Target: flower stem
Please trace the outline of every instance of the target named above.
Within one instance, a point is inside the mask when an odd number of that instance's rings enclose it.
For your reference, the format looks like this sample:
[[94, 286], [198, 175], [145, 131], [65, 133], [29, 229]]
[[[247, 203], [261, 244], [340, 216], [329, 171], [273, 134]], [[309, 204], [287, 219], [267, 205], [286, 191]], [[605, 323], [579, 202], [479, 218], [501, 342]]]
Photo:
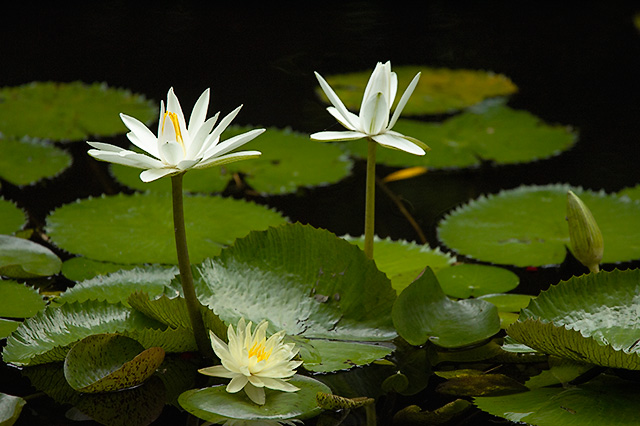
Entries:
[[373, 242], [375, 230], [375, 180], [376, 153], [377, 143], [371, 139], [368, 139], [368, 151], [367, 160], [366, 183], [365, 216], [364, 243], [364, 250], [365, 254], [368, 258], [373, 259]]
[[176, 248], [181, 281], [188, 312], [198, 349], [203, 356], [209, 358], [214, 358], [214, 353], [207, 335], [200, 309], [200, 304], [196, 296], [188, 250], [184, 218], [182, 181], [184, 172], [176, 175], [172, 176], [172, 188], [173, 216]]

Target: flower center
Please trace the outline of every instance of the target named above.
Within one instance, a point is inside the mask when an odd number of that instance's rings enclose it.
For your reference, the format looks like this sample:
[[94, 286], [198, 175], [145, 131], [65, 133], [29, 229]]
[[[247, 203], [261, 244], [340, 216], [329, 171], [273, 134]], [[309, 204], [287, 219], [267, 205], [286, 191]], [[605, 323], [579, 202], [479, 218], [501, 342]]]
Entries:
[[272, 349], [267, 352], [263, 341], [259, 343], [257, 342], [253, 345], [249, 351], [249, 358], [256, 356], [258, 362], [268, 359], [271, 355]]
[[164, 132], [166, 120], [168, 117], [173, 127], [177, 142], [182, 146], [184, 152], [186, 153], [186, 150], [181, 132], [178, 118], [176, 113], [166, 111], [163, 118], [162, 129], [163, 134]]

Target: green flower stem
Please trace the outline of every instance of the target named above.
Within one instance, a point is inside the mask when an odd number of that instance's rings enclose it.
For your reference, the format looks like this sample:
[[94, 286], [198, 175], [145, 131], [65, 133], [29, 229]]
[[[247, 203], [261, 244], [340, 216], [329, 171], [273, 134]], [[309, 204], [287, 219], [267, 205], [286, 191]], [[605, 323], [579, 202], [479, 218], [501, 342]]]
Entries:
[[184, 218], [182, 181], [184, 172], [176, 175], [172, 176], [172, 186], [173, 216], [176, 246], [181, 282], [189, 316], [198, 348], [201, 354], [207, 358], [213, 359], [215, 356], [207, 335], [200, 309], [200, 304], [196, 296], [188, 250]]
[[364, 244], [364, 250], [365, 254], [368, 258], [373, 259], [373, 243], [375, 231], [375, 187], [376, 181], [375, 177], [376, 153], [377, 143], [371, 139], [368, 139], [368, 152], [367, 161], [366, 184], [365, 217]]

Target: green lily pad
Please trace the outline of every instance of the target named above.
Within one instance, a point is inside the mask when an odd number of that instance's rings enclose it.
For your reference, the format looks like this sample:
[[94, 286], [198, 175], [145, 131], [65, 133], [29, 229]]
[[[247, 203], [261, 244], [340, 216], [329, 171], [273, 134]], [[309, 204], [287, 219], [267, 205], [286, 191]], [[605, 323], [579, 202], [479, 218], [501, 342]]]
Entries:
[[0, 425], [5, 426], [12, 426], [18, 419], [23, 408], [26, 403], [26, 400], [20, 397], [9, 395], [4, 393], [0, 393]]
[[[312, 187], [325, 185], [337, 182], [346, 177], [351, 171], [352, 161], [338, 146], [319, 144], [310, 140], [308, 135], [285, 129], [270, 128], [258, 138], [244, 145], [242, 150], [257, 150], [262, 152], [261, 156], [250, 161], [238, 162], [221, 167], [189, 171], [184, 178], [185, 191], [209, 193], [222, 191], [237, 172], [241, 174], [252, 189], [262, 194], [283, 194], [292, 193], [301, 187]], [[141, 170], [112, 164], [111, 169], [117, 180], [131, 188], [164, 192], [170, 192], [171, 186], [161, 180], [145, 184], [138, 178]], [[248, 127], [230, 126], [222, 136], [226, 139], [252, 129]]]
[[23, 227], [26, 222], [26, 218], [25, 213], [12, 202], [11, 201], [0, 198], [0, 234], [11, 234]]
[[[441, 251], [437, 248], [433, 249], [428, 246], [402, 240], [396, 241], [374, 237], [374, 259], [379, 270], [385, 273], [391, 281], [392, 286], [398, 294], [419, 276], [426, 265], [436, 271], [447, 268], [456, 261], [452, 256]], [[363, 249], [364, 245], [364, 237], [343, 236], [343, 238]]]
[[63, 262], [61, 272], [65, 277], [73, 281], [83, 281], [92, 279], [99, 275], [107, 275], [122, 270], [130, 270], [141, 266], [140, 265], [132, 264], [124, 264], [109, 262], [104, 262], [95, 260], [80, 256], [76, 256], [66, 260]]
[[[403, 116], [411, 115], [440, 114], [454, 112], [476, 104], [488, 98], [511, 95], [517, 91], [516, 85], [504, 75], [484, 71], [457, 69], [434, 68], [413, 66], [395, 66], [391, 69], [398, 75], [399, 91], [402, 92], [416, 74], [421, 71], [421, 77], [409, 101], [403, 111]], [[365, 87], [372, 71], [368, 71], [330, 76], [324, 76], [326, 80], [343, 102], [347, 108], [354, 112], [359, 111]], [[324, 93], [318, 88], [317, 93], [326, 100]]]
[[20, 139], [14, 138], [7, 138], [0, 136], [0, 177], [15, 185], [21, 186], [32, 184], [44, 178], [53, 178], [69, 167], [72, 162], [71, 156], [65, 151], [52, 145], [33, 139], [24, 138]]
[[517, 341], [541, 352], [571, 359], [576, 361], [610, 367], [640, 370], [640, 318], [637, 314], [640, 309], [640, 301], [638, 297], [638, 283], [640, 279], [640, 270], [635, 269], [582, 275], [562, 282], [541, 293], [528, 307], [521, 311], [519, 320], [507, 329], [508, 334]]
[[605, 245], [603, 263], [623, 262], [640, 258], [640, 203], [631, 201], [626, 197], [585, 190], [567, 185], [556, 184], [543, 186], [523, 186], [510, 190], [481, 197], [453, 211], [438, 224], [438, 238], [446, 245], [461, 255], [492, 263], [514, 265], [520, 267], [554, 265], [562, 263], [565, 258], [569, 241], [568, 227], [565, 219], [567, 190], [571, 190], [579, 196], [592, 212], [602, 232]]
[[266, 401], [264, 405], [258, 405], [250, 401], [243, 392], [233, 394], [226, 392], [226, 386], [217, 386], [190, 390], [180, 395], [179, 402], [184, 409], [193, 415], [204, 420], [217, 423], [229, 419], [263, 421], [273, 421], [293, 419], [303, 419], [313, 417], [322, 411], [316, 403], [316, 396], [317, 392], [331, 393], [329, 387], [314, 379], [300, 375], [296, 375], [288, 382], [301, 389], [295, 392], [283, 392], [266, 389]]
[[436, 272], [436, 276], [444, 293], [451, 297], [462, 298], [476, 297], [487, 294], [502, 292], [506, 292], [516, 288], [519, 283], [519, 278], [515, 273], [503, 268], [492, 266], [476, 264], [458, 264]]
[[139, 385], [148, 379], [160, 365], [164, 358], [165, 352], [162, 348], [154, 347], [145, 350], [141, 344], [135, 340], [118, 334], [95, 334], [87, 337], [76, 343], [67, 353], [64, 364], [64, 371], [65, 377], [70, 386], [79, 392], [88, 393], [110, 392], [129, 388]]
[[82, 302], [90, 299], [99, 300], [105, 300], [110, 303], [122, 303], [128, 306], [127, 299], [133, 292], [143, 291], [152, 296], [160, 296], [178, 272], [177, 267], [166, 267], [158, 265], [150, 265], [142, 267], [137, 266], [130, 270], [120, 270], [107, 275], [102, 275], [78, 283], [61, 294], [58, 298], [54, 299], [54, 303], [68, 303], [78, 301]]
[[530, 295], [512, 293], [508, 294], [498, 293], [500, 294], [488, 294], [480, 296], [478, 298], [489, 302], [493, 304], [498, 308], [499, 312], [518, 312], [527, 306], [534, 297]]
[[628, 187], [621, 190], [617, 193], [620, 196], [626, 196], [633, 200], [639, 201], [640, 199], [640, 184], [637, 185], [633, 187]]
[[144, 122], [149, 123], [157, 119], [157, 107], [141, 95], [134, 94], [127, 90], [110, 88], [104, 83], [87, 84], [80, 82], [63, 83], [49, 82], [34, 82], [21, 86], [0, 88], [0, 132], [7, 137], [22, 137], [27, 135], [32, 137], [60, 141], [85, 141], [89, 135], [98, 136], [108, 136], [127, 132], [126, 128], [119, 118], [119, 112], [136, 117]]
[[10, 280], [4, 280], [0, 282], [0, 300], [3, 302], [0, 305], [0, 317], [21, 318], [25, 318], [33, 316], [45, 308], [45, 302], [37, 290], [23, 284]]
[[396, 335], [391, 319], [391, 308], [396, 295], [388, 279], [360, 249], [327, 231], [298, 223], [273, 227], [265, 231], [254, 231], [221, 252], [219, 256], [207, 260], [194, 269], [194, 282], [200, 301], [219, 315], [225, 322], [235, 324], [242, 317], [257, 323], [265, 319], [269, 321], [272, 333], [284, 329], [288, 335], [301, 335], [308, 338], [322, 338], [342, 340], [379, 341], [393, 339]]
[[500, 330], [500, 323], [497, 308], [491, 303], [477, 299], [465, 299], [456, 302], [448, 298], [442, 290], [435, 275], [431, 269], [427, 268], [421, 277], [408, 286], [398, 297], [393, 307], [392, 315], [394, 324], [399, 335], [412, 345], [421, 345], [429, 341], [439, 346], [447, 348], [457, 348], [471, 345], [489, 338]]
[[8, 319], [0, 318], [0, 339], [5, 338], [7, 337], [21, 325], [21, 322]]
[[[427, 143], [432, 150], [426, 156], [412, 156], [396, 150], [380, 150], [376, 156], [376, 163], [397, 167], [406, 167], [419, 166], [431, 169], [477, 167], [485, 160], [498, 164], [509, 164], [529, 162], [554, 156], [570, 148], [575, 144], [578, 135], [568, 126], [546, 124], [529, 112], [513, 110], [499, 102], [486, 103], [448, 119], [441, 123], [434, 123], [403, 119], [399, 120], [393, 130], [416, 138]], [[354, 140], [340, 145], [358, 158], [366, 158], [366, 145]]]
[[586, 383], [568, 387], [544, 387], [521, 393], [510, 395], [490, 397], [478, 397], [474, 398], [475, 405], [482, 410], [514, 422], [520, 422], [540, 426], [626, 426], [638, 423], [637, 408], [640, 401], [640, 392], [637, 383], [606, 375], [602, 375]]
[[132, 338], [140, 342], [144, 348], [161, 347], [167, 352], [180, 352], [196, 350], [195, 341], [191, 332], [181, 328], [169, 328], [165, 325], [144, 315], [140, 312], [120, 304], [112, 304], [102, 301], [90, 300], [82, 303], [66, 303], [59, 307], [50, 307], [27, 319], [21, 325], [7, 340], [7, 344], [3, 351], [3, 361], [21, 366], [33, 365], [64, 360], [72, 344], [90, 335], [105, 333], [118, 333]]
[[[128, 264], [143, 263], [177, 264], [174, 238], [171, 197], [166, 194], [152, 193], [121, 195], [85, 199], [57, 208], [47, 219], [47, 233], [57, 246], [69, 252], [82, 255], [95, 260]], [[284, 223], [285, 219], [278, 213], [265, 207], [244, 201], [218, 197], [193, 196], [184, 198], [185, 222], [191, 262], [197, 263], [208, 257], [216, 256], [222, 248], [232, 243], [236, 238], [244, 236], [250, 231]]]
[[321, 355], [319, 362], [304, 362], [304, 368], [310, 371], [317, 372], [330, 372], [349, 369], [355, 366], [359, 366], [369, 364], [390, 354], [393, 350], [393, 348], [377, 345], [353, 342], [348, 342], [321, 340], [313, 340], [310, 342]]
[[60, 271], [62, 263], [60, 259], [49, 249], [41, 245], [26, 239], [5, 235], [0, 235], [0, 275], [3, 275], [15, 278], [29, 278], [54, 275]]

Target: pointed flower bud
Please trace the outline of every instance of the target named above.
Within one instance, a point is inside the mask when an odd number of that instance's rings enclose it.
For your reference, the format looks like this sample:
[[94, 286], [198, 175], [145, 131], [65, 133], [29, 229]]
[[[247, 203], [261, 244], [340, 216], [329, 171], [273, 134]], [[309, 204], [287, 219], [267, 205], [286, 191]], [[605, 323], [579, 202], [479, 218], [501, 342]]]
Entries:
[[578, 260], [592, 272], [598, 272], [600, 263], [602, 259], [604, 246], [602, 234], [590, 210], [579, 197], [575, 195], [572, 191], [568, 191], [567, 198], [567, 217], [570, 240], [570, 248], [573, 255]]

